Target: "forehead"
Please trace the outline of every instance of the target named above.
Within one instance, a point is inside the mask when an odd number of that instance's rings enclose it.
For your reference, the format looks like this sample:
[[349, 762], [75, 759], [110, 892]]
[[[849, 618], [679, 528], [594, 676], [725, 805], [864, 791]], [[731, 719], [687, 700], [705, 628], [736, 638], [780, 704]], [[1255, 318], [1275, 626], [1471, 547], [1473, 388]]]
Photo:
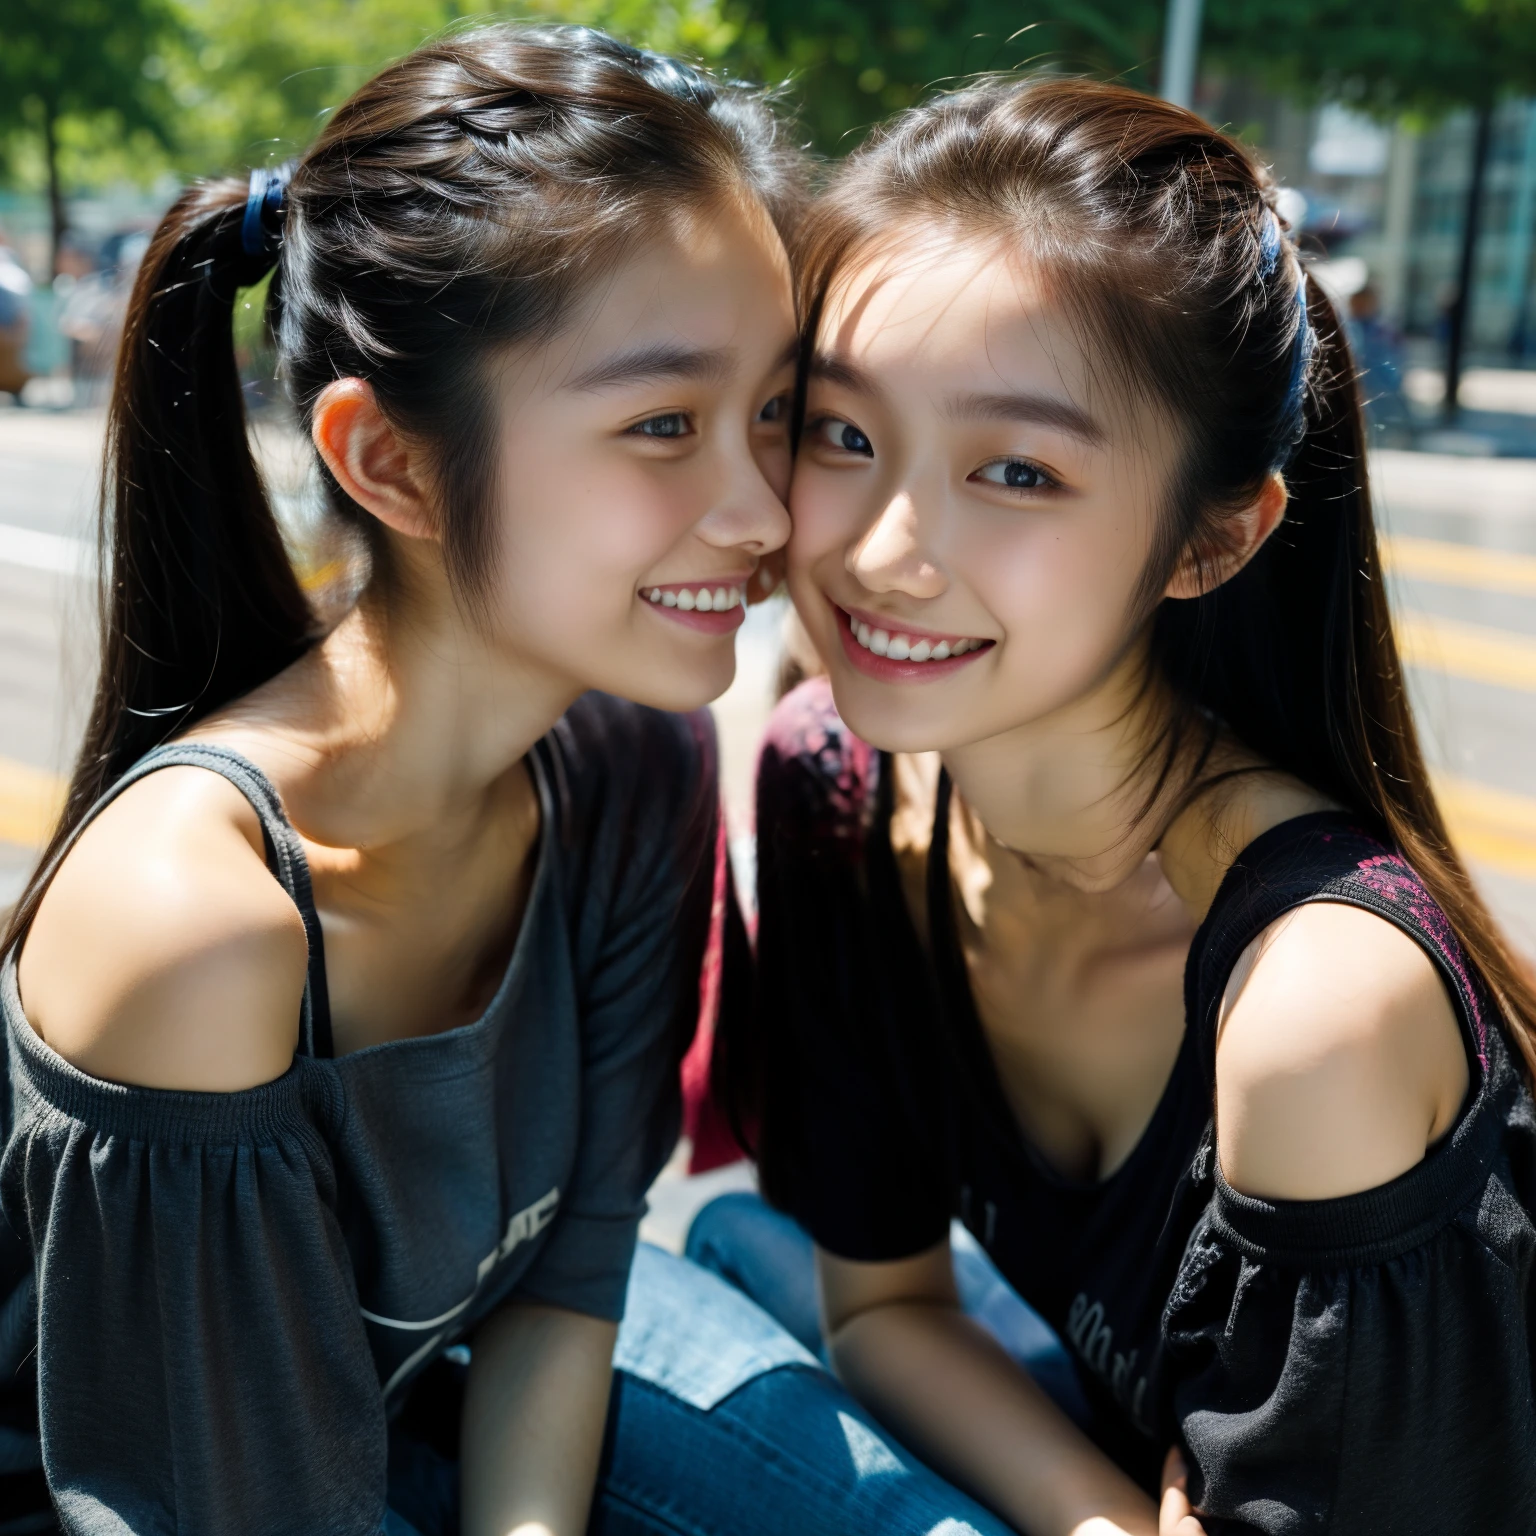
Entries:
[[854, 357], [867, 366], [987, 377], [993, 384], [1049, 383], [1077, 397], [1091, 380], [1077, 331], [1050, 292], [1043, 273], [1002, 239], [929, 225], [879, 241], [855, 255], [842, 269], [829, 292], [818, 340], [821, 351]]
[[697, 349], [719, 355], [728, 371], [762, 371], [764, 354], [776, 359], [795, 334], [788, 257], [767, 214], [734, 200], [698, 210], [678, 210], [650, 235], [634, 243], [592, 280], [552, 340], [508, 355], [508, 380], [556, 391], [602, 373], [615, 358], [658, 349]]

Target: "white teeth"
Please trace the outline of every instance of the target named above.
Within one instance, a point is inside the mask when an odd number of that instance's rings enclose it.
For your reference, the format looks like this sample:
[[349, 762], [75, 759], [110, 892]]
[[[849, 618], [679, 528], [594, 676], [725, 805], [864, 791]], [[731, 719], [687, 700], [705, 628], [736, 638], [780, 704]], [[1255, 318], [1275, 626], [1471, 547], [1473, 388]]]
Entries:
[[979, 649], [984, 642], [974, 639], [963, 639], [952, 642], [942, 640], [935, 643], [925, 639], [914, 640], [900, 632], [894, 634], [871, 626], [848, 615], [849, 630], [861, 646], [874, 654], [900, 661], [926, 662], [930, 660], [941, 661]]
[[676, 591], [653, 588], [641, 594], [651, 603], [685, 611], [726, 612], [742, 604], [744, 599], [744, 589], [739, 586], [711, 588], [700, 588], [696, 593], [687, 589]]

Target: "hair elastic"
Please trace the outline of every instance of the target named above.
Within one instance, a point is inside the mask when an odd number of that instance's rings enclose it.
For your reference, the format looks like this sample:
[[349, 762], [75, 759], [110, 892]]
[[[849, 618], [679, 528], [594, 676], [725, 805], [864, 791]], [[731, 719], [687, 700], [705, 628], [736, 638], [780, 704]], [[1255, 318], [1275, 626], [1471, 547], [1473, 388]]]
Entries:
[[249, 189], [241, 229], [242, 248], [247, 255], [276, 257], [281, 241], [286, 189], [293, 172], [292, 161], [273, 168], [254, 169], [250, 172]]
[[[1305, 433], [1305, 395], [1308, 367], [1314, 351], [1316, 339], [1308, 315], [1306, 292], [1306, 276], [1298, 260], [1296, 298], [1298, 313], [1298, 324], [1291, 350], [1292, 362], [1285, 401], [1281, 413], [1280, 444], [1274, 467], [1282, 469]], [[1260, 276], [1265, 282], [1273, 276], [1284, 247], [1284, 240], [1277, 215], [1266, 205], [1261, 219], [1259, 236]]]

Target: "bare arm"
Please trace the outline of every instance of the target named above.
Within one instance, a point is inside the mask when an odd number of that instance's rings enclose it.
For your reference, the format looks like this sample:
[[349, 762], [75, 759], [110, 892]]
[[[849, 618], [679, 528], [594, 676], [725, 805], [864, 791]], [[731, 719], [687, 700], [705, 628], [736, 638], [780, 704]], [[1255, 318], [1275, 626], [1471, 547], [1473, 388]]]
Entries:
[[1156, 1536], [1159, 1516], [1150, 1499], [1099, 1451], [987, 1334], [959, 1311], [947, 1240], [924, 1254], [895, 1263], [854, 1263], [817, 1251], [826, 1327], [834, 1368], [850, 1391], [915, 1450], [1030, 1536]]
[[462, 1530], [465, 1536], [584, 1536], [606, 1422], [616, 1325], [553, 1306], [514, 1301], [498, 1310], [476, 1333], [465, 1401], [461, 1447]]

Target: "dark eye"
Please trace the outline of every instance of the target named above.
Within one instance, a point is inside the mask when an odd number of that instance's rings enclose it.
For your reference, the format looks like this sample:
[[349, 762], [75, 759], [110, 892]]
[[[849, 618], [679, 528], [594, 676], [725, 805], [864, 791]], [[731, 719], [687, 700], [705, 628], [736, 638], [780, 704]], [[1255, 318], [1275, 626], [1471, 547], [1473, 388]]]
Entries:
[[671, 412], [649, 418], [628, 429], [631, 434], [667, 439], [678, 438], [689, 434], [691, 425], [687, 414], [682, 412]]
[[1055, 484], [1051, 476], [1039, 466], [1027, 460], [1014, 458], [994, 461], [981, 467], [971, 478], [1012, 489], [1031, 490], [1047, 488]]
[[779, 424], [787, 420], [789, 415], [789, 395], [779, 395], [766, 402], [756, 418], [761, 423]]
[[872, 445], [866, 435], [855, 426], [838, 418], [826, 417], [816, 424], [815, 433], [824, 445], [839, 451], [868, 457], [872, 457]]

